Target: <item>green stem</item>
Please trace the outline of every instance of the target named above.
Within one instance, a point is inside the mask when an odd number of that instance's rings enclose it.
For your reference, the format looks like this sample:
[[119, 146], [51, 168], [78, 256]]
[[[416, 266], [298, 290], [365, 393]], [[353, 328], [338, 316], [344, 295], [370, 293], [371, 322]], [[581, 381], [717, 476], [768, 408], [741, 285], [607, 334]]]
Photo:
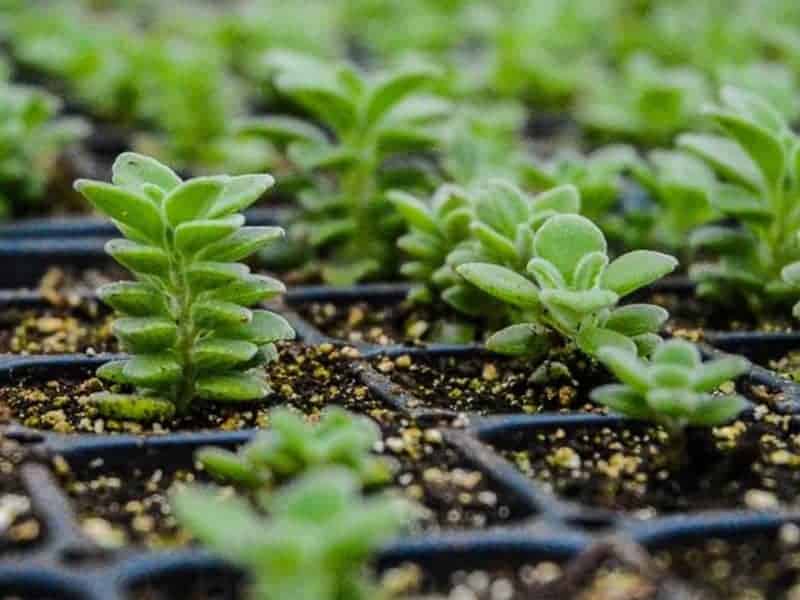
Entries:
[[177, 320], [178, 324], [177, 353], [177, 360], [182, 366], [182, 378], [177, 386], [174, 399], [177, 413], [186, 413], [195, 395], [195, 371], [192, 359], [192, 352], [197, 334], [191, 316], [191, 310], [193, 298], [188, 281], [186, 269], [182, 259], [173, 264], [173, 280], [176, 286], [178, 298], [178, 311]]

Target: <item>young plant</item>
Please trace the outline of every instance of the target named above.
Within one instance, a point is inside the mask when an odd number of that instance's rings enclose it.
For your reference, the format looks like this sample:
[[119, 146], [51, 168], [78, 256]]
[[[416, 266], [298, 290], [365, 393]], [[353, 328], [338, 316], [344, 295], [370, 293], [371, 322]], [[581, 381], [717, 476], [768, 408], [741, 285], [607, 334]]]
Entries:
[[440, 100], [418, 92], [437, 78], [437, 71], [427, 67], [406, 67], [369, 76], [346, 64], [332, 65], [311, 58], [283, 52], [270, 54], [269, 62], [277, 72], [275, 84], [281, 92], [296, 102], [333, 134], [332, 140], [326, 130], [305, 120], [286, 116], [271, 116], [245, 121], [240, 128], [244, 133], [263, 136], [284, 148], [288, 158], [313, 184], [301, 193], [302, 217], [289, 233], [311, 247], [323, 262], [321, 273], [326, 282], [345, 285], [370, 277], [392, 275], [398, 267], [394, 242], [401, 229], [384, 193], [389, 186], [410, 189], [428, 186], [428, 177], [414, 162], [397, 160], [401, 155], [435, 148], [439, 142], [433, 125], [443, 120], [447, 105]]
[[34, 204], [41, 204], [48, 185], [56, 174], [56, 163], [59, 156], [66, 147], [88, 133], [88, 127], [82, 120], [75, 118], [56, 118], [61, 104], [56, 98], [39, 89], [14, 85], [0, 81], [0, 219], [27, 210]]
[[743, 298], [754, 312], [758, 313], [766, 307], [788, 301], [797, 289], [782, 280], [781, 273], [785, 267], [800, 258], [800, 245], [796, 233], [800, 227], [800, 139], [776, 110], [757, 95], [727, 86], [721, 91], [721, 105], [708, 108], [705, 114], [721, 133], [685, 134], [678, 139], [678, 145], [702, 158], [727, 183], [717, 186], [711, 200], [715, 209], [737, 223], [739, 227], [711, 226], [698, 229], [689, 240], [693, 247], [718, 258], [717, 262], [693, 264], [689, 274], [698, 282], [698, 293], [721, 302], [735, 302]]
[[513, 269], [493, 262], [475, 262], [463, 264], [456, 269], [467, 281], [515, 309], [516, 316], [514, 324], [493, 334], [486, 343], [489, 348], [503, 354], [537, 356], [547, 351], [551, 344], [549, 332], [554, 331], [592, 357], [604, 346], [620, 347], [633, 354], [649, 355], [661, 340], [657, 333], [669, 315], [663, 308], [646, 304], [633, 304], [617, 307], [621, 298], [655, 281], [674, 270], [678, 262], [673, 257], [653, 251], [640, 250], [627, 253], [609, 262], [605, 237], [593, 222], [578, 214], [552, 215], [528, 240], [531, 258], [526, 267]]
[[254, 275], [239, 261], [284, 235], [277, 227], [245, 227], [241, 211], [258, 199], [274, 181], [269, 175], [257, 175], [201, 177], [183, 181], [171, 170], [150, 157], [124, 152], [113, 164], [113, 184], [79, 179], [74, 186], [98, 210], [110, 217], [127, 239], [116, 239], [107, 243], [106, 252], [135, 275], [137, 281], [107, 284], [98, 290], [99, 296], [122, 316], [113, 323], [113, 331], [132, 358], [108, 362], [98, 370], [98, 376], [113, 383], [136, 387], [135, 393], [111, 391], [96, 393], [90, 398], [101, 414], [115, 418], [151, 420], [187, 412], [197, 399], [225, 402], [259, 401], [270, 391], [260, 368], [276, 356], [274, 342], [294, 338], [292, 327], [278, 314], [249, 308], [284, 291], [284, 285], [272, 278]]
[[272, 495], [260, 495], [260, 511], [238, 497], [223, 499], [215, 492], [199, 487], [183, 488], [172, 496], [172, 505], [178, 520], [201, 542], [230, 562], [247, 570], [252, 579], [249, 598], [257, 600], [381, 600], [387, 597], [369, 575], [367, 563], [379, 546], [395, 536], [411, 520], [412, 512], [409, 505], [399, 498], [386, 495], [361, 496], [359, 478], [349, 471], [331, 469], [308, 474]]
[[336, 465], [350, 470], [366, 488], [389, 483], [392, 474], [390, 466], [385, 460], [372, 454], [372, 450], [381, 437], [378, 426], [368, 418], [355, 415], [341, 408], [333, 407], [326, 410], [318, 423], [310, 425], [299, 415], [287, 409], [275, 409], [270, 416], [270, 429], [260, 434], [253, 440], [235, 452], [215, 447], [202, 448], [196, 454], [196, 458], [211, 475], [218, 479], [250, 487], [262, 487], [292, 479], [314, 468]]
[[615, 81], [606, 72], [592, 85], [587, 87], [587, 94], [577, 113], [578, 121], [589, 129], [604, 136], [617, 139], [621, 137], [645, 144], [659, 144], [671, 142], [673, 136], [690, 125], [708, 95], [707, 84], [703, 75], [689, 67], [663, 67], [649, 55], [637, 54], [629, 59], [624, 65], [621, 77]]
[[725, 424], [744, 410], [749, 403], [737, 394], [720, 395], [711, 393], [723, 383], [744, 374], [749, 368], [749, 362], [740, 356], [732, 356], [703, 363], [697, 347], [689, 342], [675, 339], [667, 341], [655, 350], [649, 363], [622, 349], [605, 347], [598, 352], [598, 357], [622, 383], [602, 386], [594, 390], [591, 395], [593, 400], [631, 418], [649, 421], [662, 425], [671, 437], [678, 455], [682, 452], [684, 429], [688, 426], [712, 427]]

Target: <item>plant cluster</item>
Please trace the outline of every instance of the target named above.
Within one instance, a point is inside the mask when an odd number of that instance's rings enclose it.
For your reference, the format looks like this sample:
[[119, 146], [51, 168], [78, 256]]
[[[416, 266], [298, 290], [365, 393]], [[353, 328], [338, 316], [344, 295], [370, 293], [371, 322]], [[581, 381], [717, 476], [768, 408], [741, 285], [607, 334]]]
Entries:
[[270, 413], [270, 429], [257, 435], [255, 439], [235, 452], [215, 447], [202, 448], [196, 454], [196, 458], [208, 472], [218, 479], [249, 487], [260, 488], [292, 479], [305, 472], [319, 468], [335, 465], [348, 469], [365, 487], [387, 484], [391, 478], [391, 468], [385, 460], [372, 455], [372, 450], [381, 439], [380, 431], [373, 421], [353, 414], [343, 409], [332, 407], [325, 411], [317, 424], [310, 425], [299, 415], [287, 409], [276, 409]]
[[276, 357], [275, 341], [294, 338], [294, 331], [282, 317], [269, 311], [249, 308], [284, 291], [283, 283], [269, 277], [251, 274], [241, 260], [284, 235], [277, 227], [245, 227], [241, 211], [257, 200], [274, 181], [267, 175], [197, 177], [183, 182], [172, 170], [151, 158], [131, 153], [120, 154], [113, 166], [113, 184], [79, 179], [74, 186], [96, 209], [111, 218], [127, 239], [116, 239], [107, 243], [106, 252], [135, 275], [137, 281], [112, 283], [100, 288], [98, 295], [121, 315], [113, 324], [113, 332], [132, 357], [107, 363], [98, 370], [98, 376], [115, 384], [134, 387], [136, 392], [108, 391], [94, 394], [91, 398], [100, 413], [115, 418], [150, 420], [187, 412], [196, 399], [226, 402], [245, 402], [263, 399], [270, 390], [261, 367]]
[[402, 158], [404, 154], [429, 150], [438, 144], [434, 126], [442, 120], [448, 104], [420, 91], [435, 81], [438, 71], [422, 65], [412, 65], [367, 76], [349, 64], [332, 64], [296, 54], [282, 52], [269, 55], [268, 63], [276, 70], [275, 85], [281, 92], [299, 105], [327, 129], [322, 128], [307, 120], [286, 116], [271, 116], [249, 120], [241, 125], [241, 131], [265, 137], [285, 150], [285, 155], [306, 177], [309, 183], [299, 194], [303, 215], [293, 228], [292, 236], [311, 248], [323, 264], [321, 275], [326, 282], [342, 285], [372, 277], [390, 275], [397, 270], [393, 242], [399, 232], [398, 223], [385, 196], [386, 189], [400, 185], [410, 190], [429, 184], [425, 166]]
[[253, 577], [250, 597], [256, 600], [373, 600], [385, 597], [369, 576], [365, 564], [379, 546], [399, 532], [410, 519], [411, 512], [408, 504], [399, 498], [381, 494], [361, 496], [359, 476], [344, 469], [329, 469], [308, 473], [271, 495], [261, 495], [255, 507], [241, 498], [221, 499], [217, 493], [200, 487], [186, 488], [173, 495], [172, 502], [177, 517], [198, 540], [234, 564], [246, 568]]

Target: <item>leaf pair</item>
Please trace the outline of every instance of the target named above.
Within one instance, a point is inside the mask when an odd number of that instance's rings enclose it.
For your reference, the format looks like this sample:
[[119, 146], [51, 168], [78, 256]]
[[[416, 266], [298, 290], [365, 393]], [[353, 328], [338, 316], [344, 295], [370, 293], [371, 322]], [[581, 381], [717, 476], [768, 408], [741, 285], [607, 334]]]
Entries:
[[175, 411], [186, 411], [196, 398], [218, 401], [244, 402], [262, 399], [270, 389], [255, 369], [275, 358], [274, 342], [294, 338], [292, 327], [280, 316], [269, 311], [250, 308], [285, 291], [284, 285], [272, 278], [251, 274], [247, 266], [238, 262], [282, 236], [282, 230], [274, 227], [244, 227], [240, 212], [256, 201], [273, 182], [269, 175], [203, 177], [182, 181], [172, 170], [151, 158], [125, 152], [113, 164], [113, 184], [81, 180], [75, 186], [97, 209], [110, 217], [127, 238], [109, 241], [106, 251], [135, 275], [137, 281], [106, 284], [97, 293], [122, 316], [113, 323], [113, 331], [132, 358], [109, 362], [98, 370], [99, 376], [112, 382], [136, 387], [136, 393], [102, 392], [91, 397], [101, 413], [111, 417], [147, 420], [172, 416]]

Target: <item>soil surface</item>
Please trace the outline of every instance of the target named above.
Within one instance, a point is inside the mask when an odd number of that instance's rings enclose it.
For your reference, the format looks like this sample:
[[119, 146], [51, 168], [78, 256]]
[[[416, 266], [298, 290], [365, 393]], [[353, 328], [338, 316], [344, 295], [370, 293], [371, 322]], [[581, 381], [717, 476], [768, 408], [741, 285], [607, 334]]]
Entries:
[[[368, 343], [381, 345], [400, 344], [419, 344], [423, 342], [464, 343], [482, 339], [485, 334], [485, 328], [481, 323], [468, 325], [456, 321], [453, 309], [438, 310], [434, 305], [413, 305], [405, 300], [390, 304], [365, 302], [344, 303], [322, 302], [311, 302], [294, 305], [297, 312], [329, 337], [352, 343]], [[466, 325], [470, 334], [466, 337], [460, 333]]]
[[42, 526], [32, 511], [31, 501], [16, 471], [27, 455], [25, 448], [16, 442], [0, 435], [0, 554], [22, 550], [31, 546], [39, 540], [42, 532]]
[[398, 385], [409, 391], [419, 402], [410, 408], [440, 409], [481, 414], [516, 413], [536, 413], [544, 411], [587, 411], [605, 413], [606, 409], [591, 403], [588, 396], [593, 387], [609, 382], [608, 375], [595, 364], [574, 354], [555, 351], [548, 360], [534, 368], [529, 361], [498, 356], [472, 355], [404, 355], [394, 358], [383, 357], [373, 360], [374, 366]]
[[561, 498], [598, 508], [630, 512], [637, 518], [648, 518], [664, 513], [713, 509], [746, 508], [757, 510], [796, 508], [800, 485], [800, 428], [794, 417], [775, 414], [764, 405], [756, 406], [753, 418], [743, 418], [725, 427], [688, 431], [684, 453], [674, 446], [664, 431], [657, 427], [632, 425], [571, 429], [554, 428], [537, 432], [527, 431], [502, 441], [499, 450], [524, 473]]

